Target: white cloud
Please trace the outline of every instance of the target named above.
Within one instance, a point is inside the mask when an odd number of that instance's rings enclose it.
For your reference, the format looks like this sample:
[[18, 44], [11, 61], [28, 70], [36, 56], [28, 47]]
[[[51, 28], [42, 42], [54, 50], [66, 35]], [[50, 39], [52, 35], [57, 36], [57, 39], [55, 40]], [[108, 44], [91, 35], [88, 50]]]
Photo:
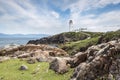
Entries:
[[[55, 33], [57, 28], [59, 28], [60, 31], [61, 30], [63, 29], [61, 28], [60, 30], [60, 28], [62, 25], [62, 23], [59, 19], [58, 21], [59, 15], [57, 12], [46, 9], [39, 8], [40, 12], [39, 10], [38, 12], [36, 6], [27, 0], [23, 0], [19, 1], [16, 2], [15, 0], [12, 0], [8, 1], [2, 1], [2, 4], [6, 4], [7, 9], [5, 9], [4, 6], [1, 6], [1, 12], [5, 13], [3, 14], [5, 15], [1, 16], [0, 23], [1, 24], [7, 27], [5, 28], [10, 30], [4, 30], [5, 31], [7, 32], [5, 33], [17, 33], [15, 32], [20, 33], [20, 32], [29, 33], [41, 33], [45, 32], [49, 34], [50, 32], [51, 34]], [[10, 7], [13, 12], [14, 12], [16, 13], [10, 14], [9, 7]], [[18, 31], [12, 31], [12, 28], [16, 29]], [[23, 1], [23, 6], [19, 5], [20, 3], [21, 5]], [[4, 8], [6, 11], [3, 11]], [[16, 22], [16, 21], [20, 21], [21, 22]], [[3, 31], [3, 30], [1, 31], [2, 33]], [[10, 28], [11, 26], [11, 30]], [[24, 30], [23, 28], [24, 26]], [[53, 30], [55, 31], [52, 31]]]
[[59, 14], [57, 12], [53, 11], [51, 13], [55, 18], [59, 18]]
[[[116, 4], [120, 3], [120, 0], [78, 0], [78, 1], [74, 3], [67, 6], [67, 9], [68, 7], [71, 11], [70, 18], [71, 19], [74, 21], [74, 28], [86, 27], [89, 29], [87, 30], [94, 31], [107, 31], [120, 29], [120, 26], [116, 26], [116, 25], [120, 25], [119, 21], [120, 19], [120, 11], [112, 11], [97, 15], [95, 14], [89, 14], [86, 16], [81, 15], [81, 12], [89, 10], [93, 10], [104, 7], [110, 4]], [[108, 27], [105, 26], [110, 26]]]
[[64, 9], [68, 9], [68, 7], [71, 11], [72, 12], [78, 11], [79, 12], [86, 10], [99, 8], [104, 7], [110, 4], [119, 4], [120, 2], [120, 0], [70, 0], [72, 1], [67, 0], [63, 0], [62, 4], [60, 3], [56, 3], [58, 2], [54, 1], [54, 4], [58, 5], [60, 7], [64, 10]]
[[[89, 29], [87, 30], [94, 31], [100, 31], [100, 32], [104, 31], [108, 31], [120, 29], [120, 22], [119, 24], [120, 16], [120, 11], [113, 11], [111, 12], [105, 13], [98, 16], [94, 18], [91, 18], [97, 15], [92, 15], [82, 16], [78, 15], [80, 16], [77, 15], [75, 15], [75, 18], [73, 16], [73, 21], [77, 23], [73, 25], [75, 26], [75, 28], [85, 27]], [[77, 19], [76, 17], [77, 16]]]
[[116, 4], [120, 3], [120, 0], [101, 0], [94, 6], [99, 7], [103, 7], [109, 4]]
[[[102, 31], [113, 30], [111, 29], [115, 30], [120, 28], [119, 26], [111, 27], [111, 25], [120, 25], [119, 21], [120, 19], [120, 11], [115, 11], [107, 12], [99, 15], [91, 14], [86, 15], [88, 16], [83, 16], [82, 17], [81, 12], [89, 10], [91, 10], [104, 7], [108, 5], [109, 4], [116, 4], [120, 3], [120, 0], [70, 0], [62, 0], [62, 5], [61, 2], [54, 0], [52, 3], [58, 7], [62, 10], [65, 11], [66, 9], [70, 9], [70, 14], [69, 19], [64, 19], [67, 21], [63, 21], [61, 18], [61, 13], [55, 11], [48, 6], [47, 0], [43, 0], [43, 6], [39, 7], [32, 3], [31, 0], [0, 0], [0, 12], [4, 15], [0, 16], [0, 26], [4, 26], [5, 28], [1, 27], [0, 32], [9, 33], [30, 33], [44, 33], [51, 34], [67, 31], [68, 25], [68, 20], [71, 19], [73, 20], [74, 26], [75, 28], [84, 27], [84, 26], [88, 28], [89, 30], [94, 31]], [[110, 24], [110, 27], [103, 27], [105, 26], [109, 26]]]

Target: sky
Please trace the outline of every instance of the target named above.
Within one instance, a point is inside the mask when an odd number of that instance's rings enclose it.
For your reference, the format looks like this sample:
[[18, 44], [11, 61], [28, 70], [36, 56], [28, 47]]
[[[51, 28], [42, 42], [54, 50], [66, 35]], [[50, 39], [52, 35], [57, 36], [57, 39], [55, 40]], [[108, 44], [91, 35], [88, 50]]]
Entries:
[[15, 34], [55, 34], [69, 31], [69, 24], [68, 26], [69, 20], [72, 20], [73, 22], [73, 29], [86, 28], [87, 28], [88, 31], [100, 32], [113, 31], [120, 29], [120, 0], [0, 0], [0, 33]]

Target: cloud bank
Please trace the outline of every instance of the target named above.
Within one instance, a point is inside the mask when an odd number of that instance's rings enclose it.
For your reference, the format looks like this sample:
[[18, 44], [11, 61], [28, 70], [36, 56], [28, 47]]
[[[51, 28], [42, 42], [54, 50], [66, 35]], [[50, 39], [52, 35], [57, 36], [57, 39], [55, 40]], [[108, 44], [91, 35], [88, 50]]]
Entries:
[[90, 31], [108, 31], [120, 29], [120, 6], [120, 0], [59, 0], [61, 1], [55, 0], [52, 1], [48, 0], [0, 0], [0, 32], [3, 33], [7, 33], [12, 34], [16, 33], [31, 34], [32, 33], [36, 34], [40, 33], [49, 34], [53, 34], [68, 31], [68, 22], [71, 18], [73, 21], [74, 25], [74, 29], [80, 28], [83, 27], [87, 28]]

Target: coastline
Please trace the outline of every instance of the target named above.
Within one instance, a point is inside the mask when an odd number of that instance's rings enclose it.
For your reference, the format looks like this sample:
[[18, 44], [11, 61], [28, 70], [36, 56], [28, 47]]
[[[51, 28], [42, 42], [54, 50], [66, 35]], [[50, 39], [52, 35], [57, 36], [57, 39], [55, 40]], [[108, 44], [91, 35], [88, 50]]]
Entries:
[[8, 45], [23, 45], [27, 44], [28, 41], [32, 39], [38, 39], [36, 38], [32, 38], [20, 37], [22, 38], [17, 37], [11, 38], [12, 37], [8, 37], [4, 38], [0, 38], [0, 48]]

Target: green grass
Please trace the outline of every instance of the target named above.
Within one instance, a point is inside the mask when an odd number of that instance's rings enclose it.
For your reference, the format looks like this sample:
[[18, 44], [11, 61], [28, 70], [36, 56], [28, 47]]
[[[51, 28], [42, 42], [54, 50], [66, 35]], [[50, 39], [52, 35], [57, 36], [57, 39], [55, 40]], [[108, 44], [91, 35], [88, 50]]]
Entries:
[[105, 33], [99, 32], [83, 32], [90, 35], [91, 37], [91, 38], [100, 36], [101, 35]]
[[65, 36], [66, 36], [66, 37], [71, 39], [71, 41], [76, 41], [85, 39], [90, 35], [83, 32], [67, 32], [62, 34]]
[[[88, 35], [92, 38], [88, 39], [80, 39], [82, 40], [79, 39], [75, 40], [77, 41], [67, 42], [63, 44], [60, 44], [59, 47], [60, 48], [64, 49], [66, 51], [71, 55], [73, 55], [80, 51], [84, 51], [89, 47], [93, 45], [97, 45], [96, 44], [104, 42], [108, 42], [108, 41], [120, 38], [120, 30], [116, 31], [114, 31], [105, 33], [97, 32], [76, 32], [78, 33], [73, 32], [69, 33], [69, 32], [65, 34], [70, 34], [72, 36], [78, 35], [79, 34], [80, 35], [84, 35], [82, 34], [87, 35]], [[103, 36], [102, 40], [98, 38], [102, 35]], [[73, 39], [76, 38], [76, 37], [73, 37]], [[78, 37], [78, 38], [80, 37], [76, 36]]]
[[[29, 64], [24, 61], [21, 61], [17, 59], [11, 59], [13, 60], [6, 61], [2, 63], [0, 63], [0, 80], [67, 80], [71, 77], [69, 76], [72, 75], [73, 69], [69, 69], [69, 72], [65, 73], [64, 75], [58, 74], [57, 74], [53, 71], [47, 68], [49, 68], [49, 63], [45, 62], [41, 62], [33, 64]], [[19, 68], [22, 64], [26, 65], [28, 66], [28, 70], [24, 71], [20, 71]], [[39, 70], [36, 74], [32, 74], [38, 67], [39, 69]]]
[[86, 32], [82, 31], [84, 32], [69, 32], [61, 33], [68, 38], [70, 38], [72, 40], [69, 42], [73, 41], [77, 41], [86, 39], [88, 37], [94, 38], [92, 37], [97, 37], [103, 34], [104, 33], [98, 32]]
[[84, 51], [84, 48], [86, 50], [89, 46], [97, 44], [98, 38], [100, 37], [96, 37], [92, 38], [79, 41], [73, 42], [68, 42], [63, 45], [58, 46], [63, 49], [69, 53], [71, 55], [75, 54], [75, 52]]

